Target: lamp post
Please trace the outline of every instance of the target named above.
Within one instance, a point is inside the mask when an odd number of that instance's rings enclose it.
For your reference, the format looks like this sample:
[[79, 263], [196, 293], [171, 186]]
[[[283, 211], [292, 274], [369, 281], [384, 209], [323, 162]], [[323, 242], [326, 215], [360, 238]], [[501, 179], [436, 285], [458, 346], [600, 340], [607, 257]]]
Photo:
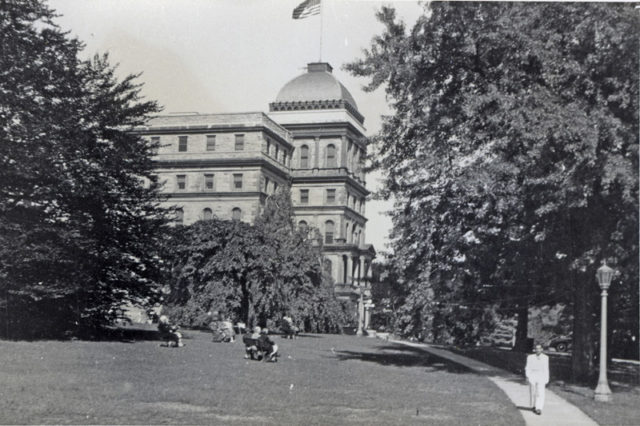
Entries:
[[595, 390], [595, 400], [600, 401], [607, 402], [611, 400], [611, 391], [608, 384], [606, 367], [607, 357], [607, 297], [612, 278], [615, 271], [604, 263], [597, 271], [596, 276], [599, 285], [602, 291], [601, 296], [601, 317], [600, 350], [600, 354], [599, 377], [597, 386]]

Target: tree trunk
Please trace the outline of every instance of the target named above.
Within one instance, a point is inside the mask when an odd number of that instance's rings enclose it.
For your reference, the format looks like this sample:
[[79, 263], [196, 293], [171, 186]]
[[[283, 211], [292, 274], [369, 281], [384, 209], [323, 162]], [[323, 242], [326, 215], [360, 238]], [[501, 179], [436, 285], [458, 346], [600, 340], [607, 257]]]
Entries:
[[574, 273], [574, 309], [572, 364], [572, 380], [576, 382], [587, 382], [591, 380], [595, 377], [595, 362], [594, 358], [595, 348], [593, 337], [594, 328], [593, 319], [593, 308], [591, 300], [593, 293], [588, 287], [579, 285], [580, 279], [587, 278], [583, 276], [578, 276]]
[[528, 300], [520, 304], [518, 308], [518, 312], [516, 332], [516, 341], [513, 350], [520, 352], [527, 352], [531, 349], [528, 343]]

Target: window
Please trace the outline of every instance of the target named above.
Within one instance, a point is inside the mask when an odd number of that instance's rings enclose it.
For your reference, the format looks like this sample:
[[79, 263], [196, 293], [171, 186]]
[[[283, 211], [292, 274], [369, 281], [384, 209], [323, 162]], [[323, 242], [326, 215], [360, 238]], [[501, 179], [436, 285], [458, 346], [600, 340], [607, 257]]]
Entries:
[[180, 190], [185, 190], [186, 188], [186, 175], [182, 174], [180, 175], [176, 175], [177, 189]]
[[309, 150], [308, 146], [304, 145], [302, 145], [300, 151], [300, 168], [308, 168], [309, 166]]
[[212, 211], [210, 208], [206, 208], [204, 209], [202, 214], [203, 220], [211, 220], [212, 218]]
[[236, 151], [240, 151], [244, 150], [244, 134], [238, 134], [236, 135], [235, 136], [235, 149]]
[[336, 198], [336, 190], [334, 189], [327, 189], [326, 192], [326, 203], [329, 204], [335, 204]]
[[304, 233], [308, 232], [308, 225], [306, 221], [302, 220], [300, 222], [299, 220], [298, 227], [299, 231], [304, 232]]
[[267, 139], [266, 148], [266, 154], [269, 155], [270, 155], [271, 147], [271, 143], [269, 139]]
[[337, 167], [336, 154], [336, 150], [334, 145], [332, 144], [331, 144], [327, 146], [326, 157], [327, 155], [327, 167], [331, 168], [336, 167]]
[[345, 227], [345, 235], [347, 239], [346, 243], [347, 242], [348, 243], [351, 241], [347, 238], [349, 238], [349, 223], [347, 223]]
[[215, 151], [216, 147], [216, 136], [214, 135], [207, 135], [206, 138], [206, 150], [209, 151]]
[[273, 187], [273, 192], [275, 193], [277, 190], [278, 186], [277, 182], [274, 182]]
[[269, 185], [270, 181], [268, 177], [265, 177], [264, 190], [265, 193], [268, 193]]
[[176, 210], [176, 214], [175, 221], [177, 224], [182, 225], [184, 221], [184, 214], [183, 209], [180, 208]]
[[236, 207], [232, 209], [232, 220], [236, 221], [240, 221], [241, 219], [242, 213], [241, 209]]
[[325, 222], [325, 243], [328, 244], [332, 244], [333, 242], [334, 228], [334, 222], [329, 220]]
[[241, 174], [233, 174], [233, 188], [237, 190], [242, 189], [243, 187], [243, 175]]
[[188, 137], [186, 136], [179, 136], [179, 140], [178, 149], [179, 152], [186, 152], [187, 150], [187, 145]]
[[307, 189], [301, 189], [300, 192], [300, 203], [303, 204], [308, 204], [309, 200], [309, 190]]
[[214, 188], [214, 175], [212, 174], [205, 174], [204, 177], [204, 185], [206, 190], [213, 190]]
[[274, 157], [277, 162], [279, 158], [279, 148], [276, 144], [275, 149], [275, 153]]

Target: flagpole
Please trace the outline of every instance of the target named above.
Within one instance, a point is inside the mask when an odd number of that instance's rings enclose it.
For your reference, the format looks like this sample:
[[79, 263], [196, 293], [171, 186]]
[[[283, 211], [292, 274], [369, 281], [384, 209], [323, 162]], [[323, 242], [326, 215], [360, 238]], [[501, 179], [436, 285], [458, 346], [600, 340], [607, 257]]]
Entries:
[[323, 23], [323, 11], [322, 0], [320, 0], [320, 16], [321, 14], [320, 23], [320, 39], [319, 58], [319, 62], [322, 62], [322, 43]]

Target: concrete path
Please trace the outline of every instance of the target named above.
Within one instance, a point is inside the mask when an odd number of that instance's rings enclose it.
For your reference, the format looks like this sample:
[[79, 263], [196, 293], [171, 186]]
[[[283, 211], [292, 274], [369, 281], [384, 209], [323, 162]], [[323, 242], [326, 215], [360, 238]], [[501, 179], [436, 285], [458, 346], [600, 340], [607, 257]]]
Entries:
[[527, 426], [545, 426], [549, 425], [568, 426], [597, 426], [597, 423], [578, 408], [548, 389], [546, 391], [545, 406], [541, 415], [537, 415], [530, 410], [529, 395], [529, 388], [525, 378], [470, 358], [459, 355], [446, 350], [436, 348], [429, 345], [393, 340], [389, 340], [393, 342], [419, 348], [426, 352], [451, 361], [464, 366], [478, 374], [484, 375], [497, 385], [511, 400], [519, 410], [523, 417]]

